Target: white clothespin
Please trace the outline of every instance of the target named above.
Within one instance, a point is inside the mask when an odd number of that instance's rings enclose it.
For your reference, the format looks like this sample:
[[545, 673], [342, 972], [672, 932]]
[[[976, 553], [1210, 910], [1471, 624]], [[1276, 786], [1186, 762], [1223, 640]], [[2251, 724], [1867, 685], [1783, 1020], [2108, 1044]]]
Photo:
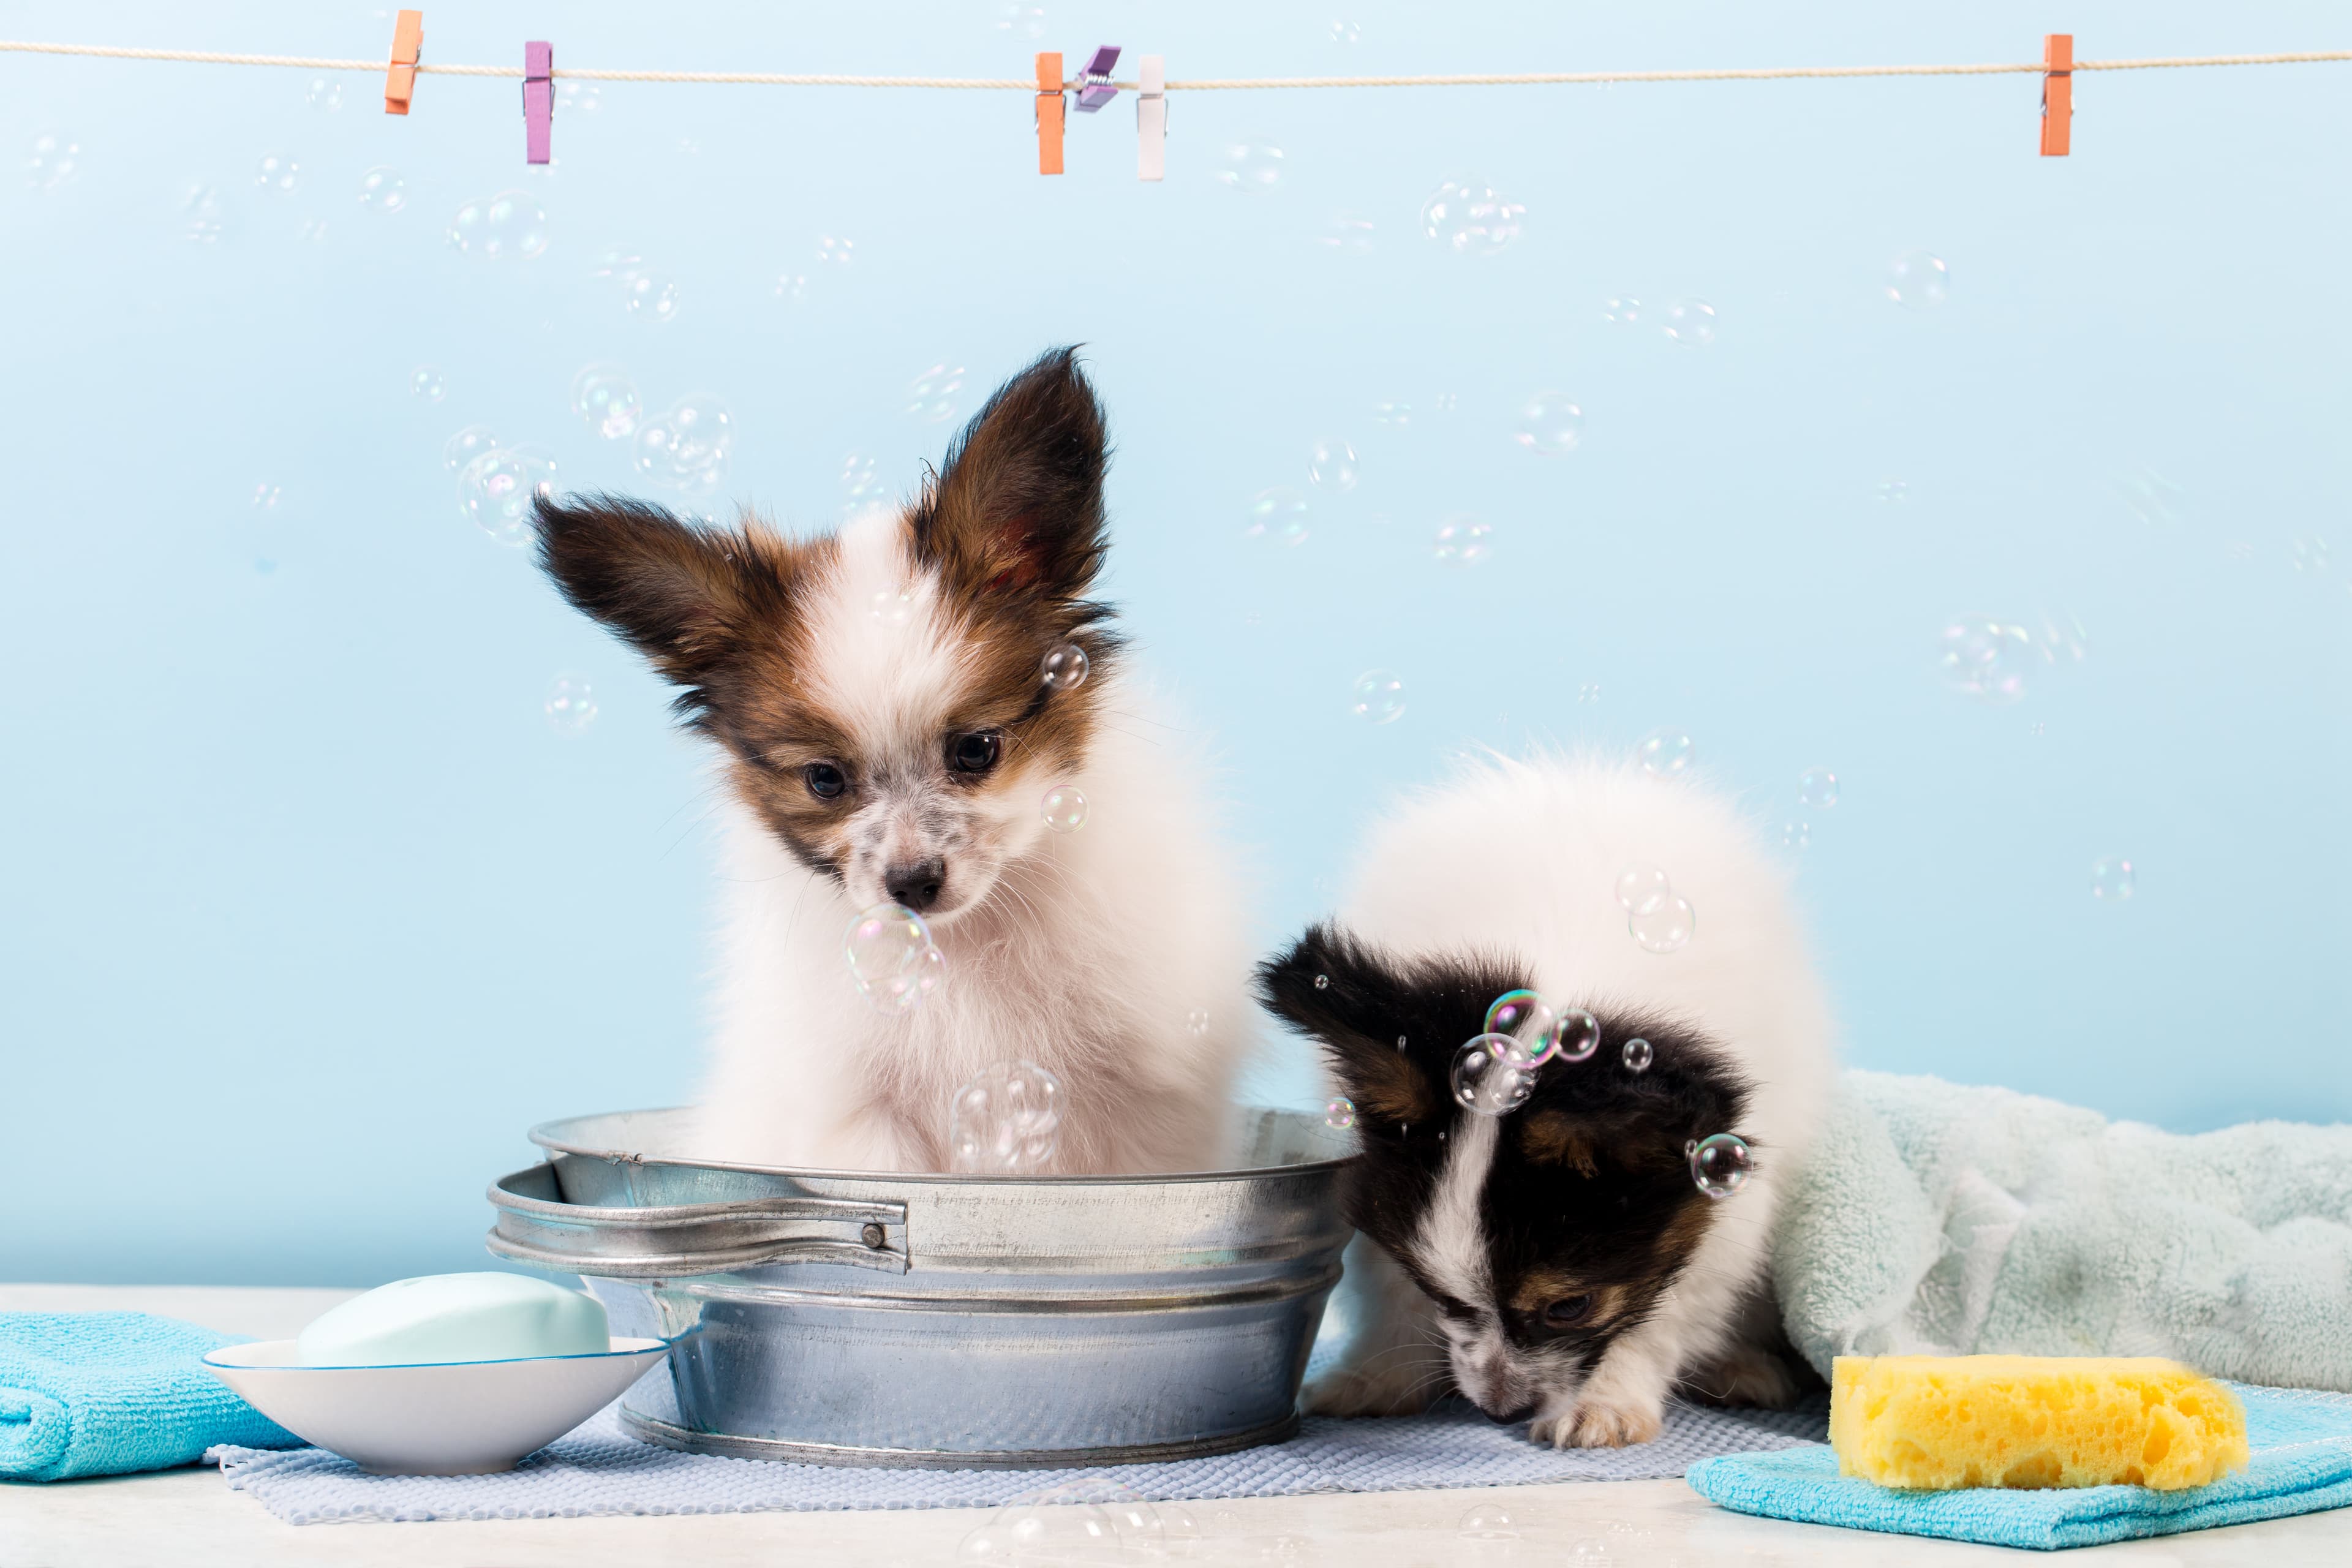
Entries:
[[1150, 54], [1140, 58], [1138, 107], [1139, 156], [1139, 179], [1156, 183], [1164, 179], [1164, 148], [1167, 111], [1164, 91], [1164, 57]]

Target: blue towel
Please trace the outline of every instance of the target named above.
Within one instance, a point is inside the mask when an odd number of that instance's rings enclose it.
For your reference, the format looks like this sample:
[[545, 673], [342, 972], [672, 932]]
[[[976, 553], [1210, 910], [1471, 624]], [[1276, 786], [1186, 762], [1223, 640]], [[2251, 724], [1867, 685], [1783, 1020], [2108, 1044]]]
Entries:
[[177, 1321], [136, 1312], [83, 1314], [0, 1313], [0, 1479], [41, 1481], [158, 1469], [194, 1463], [211, 1445], [232, 1444], [266, 1448], [299, 1447], [301, 1441], [257, 1412], [201, 1365], [205, 1352], [240, 1340]]
[[2231, 1385], [2246, 1409], [2252, 1459], [2248, 1468], [2201, 1488], [2162, 1492], [2130, 1486], [2033, 1490], [1972, 1489], [1940, 1492], [1900, 1491], [1840, 1474], [1833, 1452], [1825, 1447], [1704, 1458], [1686, 1470], [1687, 1482], [1711, 1500], [1734, 1511], [1773, 1518], [2037, 1550], [2053, 1550], [2247, 1522], [2352, 1505], [2352, 1398], [2331, 1393]]

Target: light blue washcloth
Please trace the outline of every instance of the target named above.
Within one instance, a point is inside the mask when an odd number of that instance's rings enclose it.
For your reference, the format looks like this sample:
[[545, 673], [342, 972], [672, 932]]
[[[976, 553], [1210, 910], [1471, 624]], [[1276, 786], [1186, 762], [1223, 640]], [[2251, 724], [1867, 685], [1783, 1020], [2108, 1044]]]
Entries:
[[2184, 1136], [2009, 1090], [1856, 1070], [1843, 1076], [1818, 1141], [1784, 1194], [1774, 1247], [1774, 1278], [1790, 1341], [1826, 1377], [1836, 1354], [2164, 1355], [2215, 1376], [2269, 1385], [2352, 1390], [2352, 1127], [2262, 1122]]
[[187, 1323], [139, 1312], [81, 1314], [0, 1313], [0, 1479], [38, 1482], [164, 1468], [194, 1463], [212, 1445], [233, 1444], [262, 1448], [299, 1447], [301, 1441], [254, 1410], [200, 1364], [205, 1352], [240, 1340]]
[[1834, 1453], [1825, 1447], [1702, 1458], [1685, 1472], [1689, 1484], [1710, 1500], [1738, 1512], [1786, 1520], [2038, 1550], [2054, 1550], [2242, 1523], [2352, 1505], [2352, 1400], [2336, 1394], [2234, 1385], [2247, 1415], [2252, 1459], [2249, 1468], [2203, 1487], [2162, 1492], [2127, 1485], [2030, 1490], [1972, 1489], [1938, 1492], [1895, 1490], [1839, 1473]]

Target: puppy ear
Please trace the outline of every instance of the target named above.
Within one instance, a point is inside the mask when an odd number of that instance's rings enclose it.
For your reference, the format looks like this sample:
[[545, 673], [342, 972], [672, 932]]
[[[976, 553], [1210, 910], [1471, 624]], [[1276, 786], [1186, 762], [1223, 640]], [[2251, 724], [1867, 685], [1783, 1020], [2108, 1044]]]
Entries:
[[[1554, 1063], [1541, 1075], [1516, 1131], [1522, 1153], [1533, 1163], [1560, 1166], [1590, 1178], [1603, 1167], [1633, 1173], [1684, 1171], [1686, 1144], [1718, 1132], [1735, 1132], [1748, 1105], [1751, 1087], [1716, 1042], [1675, 1020], [1611, 1012], [1601, 1008], [1601, 1045], [1589, 1063]], [[1651, 1042], [1651, 1065], [1640, 1074], [1626, 1071], [1622, 1064], [1625, 1043], [1638, 1037]]]
[[540, 563], [572, 605], [635, 644], [664, 677], [690, 689], [682, 702], [690, 711], [702, 707], [699, 689], [734, 649], [761, 595], [764, 563], [759, 543], [741, 532], [701, 531], [685, 524], [663, 509], [637, 500], [602, 495], [554, 499], [543, 494], [534, 502]]
[[1099, 569], [1104, 545], [1103, 478], [1107, 461], [1104, 416], [1070, 348], [1049, 352], [1001, 387], [960, 436], [911, 518], [916, 551], [968, 596], [1024, 595], [1067, 602], [1082, 597]]

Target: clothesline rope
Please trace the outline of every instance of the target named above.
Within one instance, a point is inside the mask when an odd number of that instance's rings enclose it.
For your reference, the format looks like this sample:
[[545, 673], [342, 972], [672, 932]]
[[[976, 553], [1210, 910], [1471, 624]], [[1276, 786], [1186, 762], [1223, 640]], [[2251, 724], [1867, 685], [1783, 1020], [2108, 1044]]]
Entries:
[[[1171, 79], [1163, 84], [1169, 91], [1482, 86], [1588, 85], [1611, 83], [2043, 74], [2050, 68], [2043, 62], [1980, 64], [1752, 68], [1675, 70]], [[969, 78], [717, 71], [666, 71], [566, 68], [552, 70], [553, 78], [602, 81], [1038, 91], [1034, 78]], [[385, 70], [383, 59], [359, 59], [0, 40], [0, 52], [370, 72]], [[2076, 72], [2352, 62], [2352, 50], [2338, 50], [2075, 61], [2070, 68]], [[525, 76], [522, 67], [419, 62], [414, 68], [423, 74], [516, 79]], [[1123, 80], [1113, 85], [1136, 91], [1138, 83]], [[1085, 85], [1074, 79], [1064, 85], [1067, 91]]]

